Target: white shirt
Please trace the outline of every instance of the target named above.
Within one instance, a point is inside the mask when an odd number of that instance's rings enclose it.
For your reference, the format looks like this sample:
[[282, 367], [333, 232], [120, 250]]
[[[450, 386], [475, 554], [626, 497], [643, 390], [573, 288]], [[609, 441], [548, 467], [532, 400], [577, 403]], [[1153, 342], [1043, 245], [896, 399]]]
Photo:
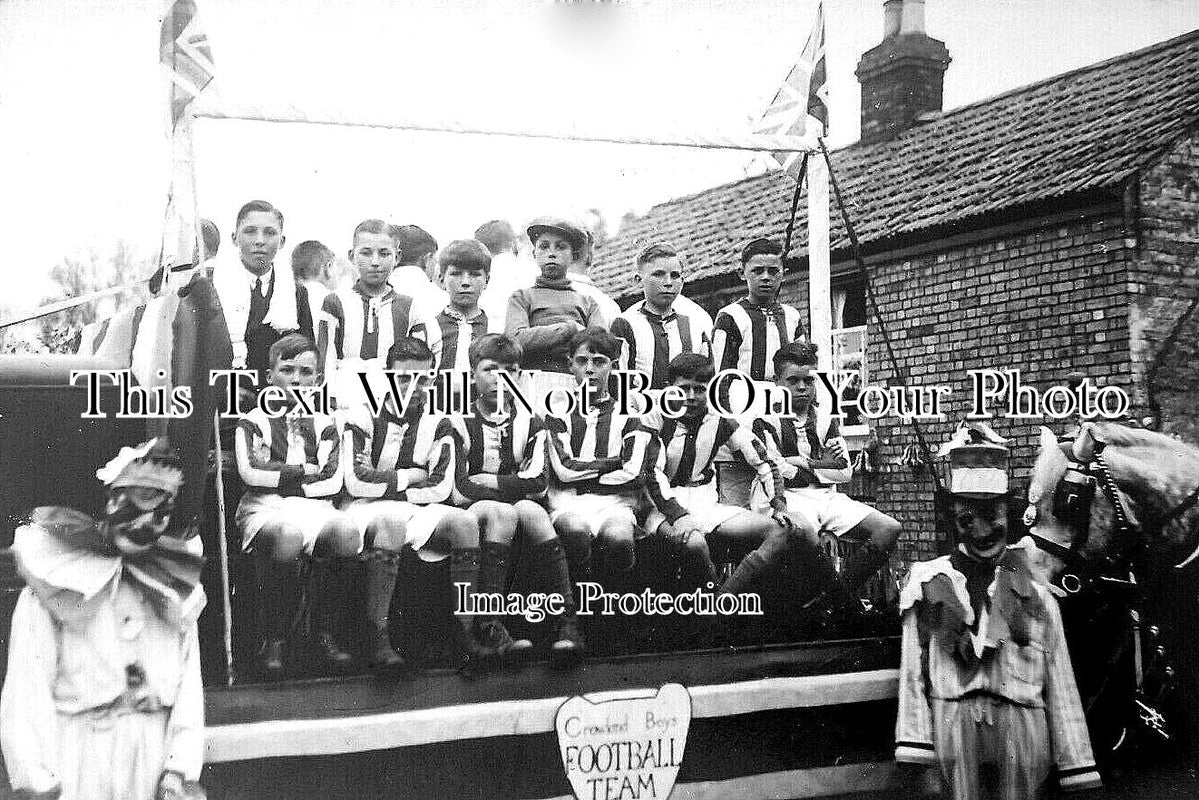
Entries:
[[492, 258], [489, 281], [480, 297], [479, 304], [488, 316], [489, 321], [498, 320], [501, 330], [506, 318], [509, 299], [512, 293], [521, 289], [531, 288], [540, 273], [535, 264], [512, 253], [502, 253]]
[[610, 326], [612, 322], [621, 312], [619, 305], [611, 298], [596, 286], [588, 275], [583, 273], [568, 273], [567, 277], [572, 282], [572, 288], [580, 294], [593, 298], [596, 302], [603, 317], [606, 326]]
[[389, 277], [389, 282], [397, 293], [409, 296], [413, 299], [414, 316], [423, 320], [431, 319], [449, 304], [449, 296], [444, 290], [431, 282], [422, 268], [416, 265], [404, 265], [396, 268]]

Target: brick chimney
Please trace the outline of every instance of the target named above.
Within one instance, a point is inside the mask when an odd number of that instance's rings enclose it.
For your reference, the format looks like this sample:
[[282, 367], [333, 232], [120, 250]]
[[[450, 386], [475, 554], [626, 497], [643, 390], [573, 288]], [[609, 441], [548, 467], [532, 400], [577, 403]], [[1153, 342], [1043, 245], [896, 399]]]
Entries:
[[920, 115], [942, 110], [944, 73], [951, 60], [944, 42], [929, 37], [924, 30], [924, 0], [886, 0], [884, 4], [884, 38], [881, 44], [864, 53], [855, 72], [861, 85], [861, 140], [867, 142], [890, 139], [916, 123]]

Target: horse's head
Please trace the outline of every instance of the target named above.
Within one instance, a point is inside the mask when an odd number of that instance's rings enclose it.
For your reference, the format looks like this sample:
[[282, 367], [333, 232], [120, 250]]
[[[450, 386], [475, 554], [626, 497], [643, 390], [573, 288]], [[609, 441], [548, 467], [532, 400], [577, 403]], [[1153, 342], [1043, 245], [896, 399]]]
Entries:
[[[1051, 544], [1045, 547], [1057, 573], [1067, 561], [1125, 563], [1142, 544], [1156, 551], [1181, 551], [1180, 560], [1191, 554], [1198, 534], [1187, 509], [1175, 513], [1199, 484], [1199, 450], [1162, 434], [1108, 423], [1087, 423], [1074, 443], [1060, 443], [1048, 429], [1041, 428], [1040, 451], [1034, 466], [1029, 489], [1030, 510], [1026, 514], [1026, 522], [1037, 539]], [[1122, 515], [1128, 524], [1120, 525]], [[1089, 486], [1088, 476], [1096, 480]]]

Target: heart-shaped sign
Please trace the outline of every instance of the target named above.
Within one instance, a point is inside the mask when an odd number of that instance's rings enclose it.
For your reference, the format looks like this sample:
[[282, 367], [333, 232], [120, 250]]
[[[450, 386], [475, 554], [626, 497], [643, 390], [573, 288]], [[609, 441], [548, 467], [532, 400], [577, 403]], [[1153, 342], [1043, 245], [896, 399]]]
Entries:
[[691, 700], [687, 689], [679, 684], [666, 684], [651, 696], [622, 697], [595, 702], [580, 696], [570, 698], [557, 710], [556, 727], [561, 759], [577, 800], [666, 800], [672, 792], [684, 753], [691, 715]]

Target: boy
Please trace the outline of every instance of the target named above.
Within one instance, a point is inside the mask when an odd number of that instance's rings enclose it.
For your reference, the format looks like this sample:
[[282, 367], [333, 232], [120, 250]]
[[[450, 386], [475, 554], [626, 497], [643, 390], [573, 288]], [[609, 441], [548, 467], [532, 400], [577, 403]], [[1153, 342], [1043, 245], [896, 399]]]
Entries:
[[533, 287], [514, 291], [509, 300], [505, 331], [521, 349], [521, 369], [547, 372], [535, 394], [540, 399], [543, 389], [571, 386], [570, 361], [566, 350], [571, 337], [582, 329], [593, 326], [607, 327], [595, 299], [576, 292], [568, 276], [569, 269], [582, 257], [587, 237], [579, 227], [565, 220], [543, 218], [532, 223], [527, 230], [540, 274]]
[[[399, 338], [411, 335], [425, 338], [426, 327], [422, 317], [416, 313], [411, 296], [396, 293], [387, 282], [397, 262], [397, 247], [388, 225], [380, 220], [365, 220], [355, 228], [349, 258], [358, 271], [358, 280], [349, 288], [330, 293], [323, 304], [318, 343], [322, 367], [335, 392], [352, 371], [380, 364], [392, 343]], [[342, 376], [340, 380], [334, 378], [340, 368]]]
[[[803, 516], [807, 524], [817, 532], [826, 531], [839, 539], [843, 538], [860, 543], [838, 577], [818, 547], [815, 552], [817, 568], [824, 572], [822, 584], [832, 587], [825, 592], [825, 599], [847, 603], [852, 601], [861, 587], [886, 561], [895, 547], [901, 528], [896, 520], [837, 491], [834, 485], [847, 482], [852, 476], [846, 441], [837, 435], [830, 442], [817, 431], [815, 393], [817, 354], [816, 345], [806, 342], [793, 342], [779, 349], [773, 357], [775, 384], [788, 390], [791, 400], [791, 416], [763, 416], [753, 422], [754, 433], [765, 442], [786, 483], [789, 514]], [[768, 500], [755, 486], [752, 505], [757, 510], [764, 510]]]
[[[708, 385], [715, 374], [711, 362], [702, 355], [691, 353], [677, 355], [669, 364], [667, 378], [671, 386], [678, 387], [685, 397], [683, 417], [673, 420], [657, 410], [645, 417], [642, 423], [651, 436], [643, 462], [644, 480], [654, 507], [646, 519], [646, 529], [675, 541], [688, 550], [688, 559], [699, 571], [700, 585], [715, 581], [715, 570], [709, 552], [707, 536], [759, 543], [757, 549], [745, 557], [719, 590], [728, 593], [744, 593], [759, 584], [765, 575], [776, 569], [789, 570], [799, 548], [815, 534], [801, 518], [788, 518], [782, 480], [776, 467], [768, 459], [764, 445], [735, 421], [709, 413]], [[716, 452], [726, 445], [756, 469], [759, 478], [774, 488], [769, 504], [774, 516], [766, 516], [719, 502], [714, 477], [713, 463]]]
[[307, 297], [314, 326], [319, 325], [320, 315], [324, 300], [328, 294], [332, 285], [330, 270], [335, 254], [326, 246], [315, 240], [303, 241], [293, 249], [291, 256], [292, 271], [295, 282], [307, 292]]
[[717, 371], [733, 368], [739, 369], [755, 380], [770, 380], [774, 379], [773, 356], [780, 347], [805, 336], [799, 311], [790, 305], [779, 303], [777, 299], [782, 284], [783, 268], [782, 246], [777, 242], [759, 237], [745, 245], [741, 253], [742, 275], [747, 287], [747, 297], [721, 308], [716, 315], [713, 336], [713, 356]]
[[446, 291], [434, 284], [432, 279], [436, 272], [436, 258], [438, 243], [428, 232], [415, 225], [398, 225], [389, 227], [397, 248], [397, 265], [388, 282], [401, 294], [411, 297], [416, 305], [427, 313], [445, 307], [449, 300]]
[[[255, 556], [264, 639], [259, 654], [261, 670], [268, 679], [283, 676], [283, 651], [292, 616], [299, 602], [296, 562], [302, 553], [313, 556], [313, 582], [317, 597], [315, 645], [320, 659], [329, 667], [345, 667], [351, 657], [340, 649], [334, 636], [339, 608], [345, 605], [350, 572], [341, 561], [356, 556], [362, 546], [362, 538], [352, 519], [338, 511], [330, 501], [342, 488], [339, 434], [332, 417], [319, 412], [309, 416], [290, 409], [283, 417], [272, 417], [256, 407], [240, 419], [235, 437], [235, 453], [238, 472], [247, 489], [236, 511], [236, 524], [243, 534], [243, 548]], [[306, 337], [295, 334], [284, 337], [270, 347], [269, 385], [283, 389], [315, 386], [319, 377], [316, 347]]]
[[[546, 492], [545, 460], [548, 432], [538, 419], [515, 405], [515, 398], [505, 397], [505, 409], [498, 406], [501, 371], [517, 378], [522, 350], [509, 336], [489, 333], [471, 343], [468, 354], [476, 390], [472, 416], [457, 420], [464, 450], [458, 472], [457, 489], [479, 524], [482, 554], [479, 582], [483, 591], [495, 591], [494, 587], [506, 585], [511, 548], [518, 537], [530, 559], [530, 572], [544, 585], [537, 589], [562, 595], [566, 611], [556, 619], [550, 654], [551, 666], [568, 667], [581, 656], [583, 644], [577, 628], [566, 553], [541, 502]], [[525, 639], [515, 644], [499, 619], [483, 620], [484, 641], [500, 651], [527, 651], [531, 645]]]
[[547, 416], [544, 422], [550, 433], [550, 470], [556, 485], [550, 488], [551, 521], [571, 557], [572, 574], [576, 582], [587, 577], [592, 562], [591, 541], [594, 537], [599, 571], [607, 575], [625, 575], [633, 567], [636, 514], [641, 485], [641, 459], [645, 448], [637, 448], [634, 434], [638, 426], [637, 417], [618, 415], [608, 384], [612, 368], [620, 352], [620, 340], [602, 328], [592, 326], [575, 335], [569, 344], [576, 384], [587, 386], [591, 407], [585, 416], [577, 410], [567, 418]]
[[492, 259], [491, 255], [483, 245], [473, 240], [455, 240], [447, 245], [437, 257], [442, 281], [449, 293], [449, 304], [437, 314], [428, 329], [429, 345], [434, 355], [436, 371], [470, 372], [468, 353], [470, 344], [477, 338], [502, 326], [502, 320], [491, 319], [479, 304], [480, 296], [488, 284]]
[[903, 628], [896, 731], [896, 761], [920, 768], [926, 781], [939, 772], [950, 799], [992, 798], [1017, 799], [1044, 797], [1052, 767], [1062, 790], [1093, 788], [1100, 785], [1056, 599], [1045, 586], [1036, 581], [1030, 566], [1031, 539], [1007, 545], [1007, 450], [987, 427], [971, 429], [968, 440], [943, 446], [941, 454], [949, 454], [951, 517], [958, 550], [928, 562], [915, 563], [900, 598]]
[[[466, 511], [450, 506], [456, 472], [457, 438], [449, 419], [427, 411], [423, 381], [413, 376], [430, 370], [433, 356], [427, 344], [416, 337], [401, 337], [388, 349], [386, 368], [397, 371], [396, 386], [404, 398], [414, 378], [418, 382], [407, 407], [398, 410], [389, 394], [380, 415], [373, 418], [362, 405], [347, 411], [343, 442], [347, 494], [352, 498], [342, 509], [356, 522], [367, 546], [367, 619], [373, 642], [372, 665], [386, 672], [398, 669], [403, 661], [391, 646], [387, 616], [397, 577], [399, 549], [406, 543], [425, 561], [439, 561], [453, 554], [454, 581], [473, 582], [472, 557], [478, 546], [478, 529], [474, 518]], [[502, 585], [489, 591], [503, 591]]]
[[675, 356], [689, 352], [711, 357], [710, 333], [713, 325], [711, 317], [692, 302], [693, 309], [683, 309], [681, 293], [685, 282], [682, 255], [670, 244], [656, 243], [648, 246], [637, 257], [635, 279], [643, 291], [644, 299], [634, 304], [612, 322], [611, 331], [625, 342], [619, 369], [641, 371], [650, 376], [649, 388], [660, 389], [667, 385], [667, 366]]
[[304, 288], [296, 285], [290, 270], [275, 268], [274, 259], [285, 242], [283, 213], [266, 201], [256, 200], [247, 203], [239, 210], [231, 238], [238, 252], [238, 262], [220, 262], [213, 272], [213, 281], [220, 300], [234, 353], [233, 366], [257, 371], [259, 386], [265, 385], [265, 375], [270, 366], [268, 352], [272, 344], [287, 333], [296, 332], [313, 338], [314, 324]]

